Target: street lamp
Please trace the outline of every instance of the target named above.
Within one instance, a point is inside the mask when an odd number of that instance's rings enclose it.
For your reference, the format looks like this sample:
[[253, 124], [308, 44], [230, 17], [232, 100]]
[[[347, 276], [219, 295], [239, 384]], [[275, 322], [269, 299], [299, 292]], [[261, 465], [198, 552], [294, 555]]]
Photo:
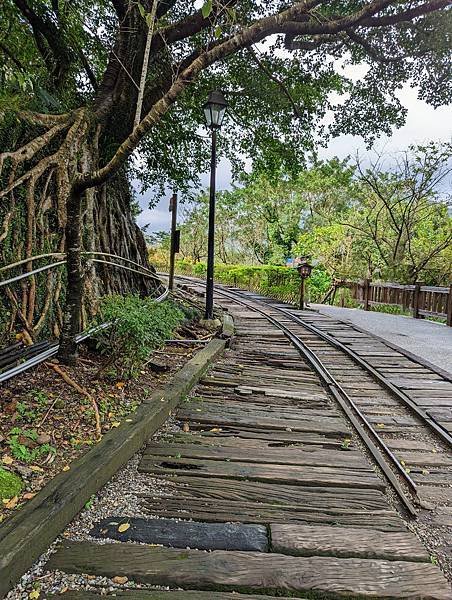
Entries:
[[209, 210], [208, 233], [207, 281], [206, 282], [206, 298], [205, 319], [213, 319], [213, 296], [214, 274], [214, 237], [215, 215], [215, 196], [216, 174], [216, 152], [217, 132], [220, 128], [227, 108], [227, 104], [221, 91], [212, 91], [209, 95], [208, 100], [203, 106], [207, 126], [211, 131], [212, 136], [211, 149], [211, 162], [210, 185]]
[[304, 310], [304, 305], [305, 279], [310, 276], [313, 268], [306, 258], [303, 257], [297, 267], [297, 269], [301, 279], [300, 286], [300, 297], [299, 306], [300, 310]]

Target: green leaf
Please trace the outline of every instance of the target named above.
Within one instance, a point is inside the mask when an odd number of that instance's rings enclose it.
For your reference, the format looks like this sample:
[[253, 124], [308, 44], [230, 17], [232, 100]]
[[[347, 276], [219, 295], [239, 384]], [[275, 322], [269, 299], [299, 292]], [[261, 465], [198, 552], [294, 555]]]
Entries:
[[146, 23], [150, 29], [153, 23], [152, 13], [148, 13], [145, 17]]
[[138, 7], [141, 17], [145, 19], [146, 17], [146, 12], [143, 6], [139, 1], [138, 3]]
[[236, 9], [233, 7], [227, 7], [226, 9], [229, 16], [232, 21], [236, 21], [237, 16]]
[[215, 38], [217, 38], [217, 39], [221, 36], [222, 32], [221, 26], [217, 25], [214, 32]]
[[201, 10], [202, 12], [203, 17], [206, 18], [211, 14], [213, 6], [213, 4], [212, 0], [206, 0], [203, 5]]

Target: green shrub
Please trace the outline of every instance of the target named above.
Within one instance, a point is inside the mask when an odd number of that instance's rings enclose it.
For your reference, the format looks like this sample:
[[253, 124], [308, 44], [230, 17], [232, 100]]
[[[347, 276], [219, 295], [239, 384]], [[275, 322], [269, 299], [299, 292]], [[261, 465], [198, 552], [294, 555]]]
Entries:
[[153, 300], [148, 298], [143, 299], [135, 295], [127, 296], [112, 295], [104, 298], [101, 303], [100, 310], [98, 318], [100, 322], [112, 322], [110, 327], [96, 334], [97, 348], [103, 353], [109, 356], [106, 366], [114, 368], [118, 377], [133, 377], [139, 368], [149, 357], [153, 351], [164, 344], [184, 318], [183, 312], [171, 301], [157, 303]]
[[[215, 280], [220, 283], [256, 291], [273, 298], [289, 302], [299, 302], [300, 279], [296, 269], [275, 265], [229, 265], [220, 263], [215, 265]], [[331, 276], [321, 267], [315, 267], [310, 278], [307, 280], [306, 287], [307, 298], [312, 302], [319, 302], [331, 286]], [[201, 262], [193, 264], [188, 261], [181, 260], [176, 262], [176, 271], [181, 274], [188, 274], [200, 277], [206, 276], [206, 264]]]

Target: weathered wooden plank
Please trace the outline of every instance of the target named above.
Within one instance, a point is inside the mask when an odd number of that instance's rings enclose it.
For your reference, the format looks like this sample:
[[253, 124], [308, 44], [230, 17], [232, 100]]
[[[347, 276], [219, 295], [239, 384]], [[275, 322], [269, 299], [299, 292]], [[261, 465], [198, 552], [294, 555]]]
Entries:
[[406, 438], [392, 439], [392, 438], [385, 441], [393, 449], [404, 450], [423, 451], [427, 451], [432, 452], [433, 448], [432, 444], [418, 439], [404, 439]]
[[272, 524], [270, 528], [271, 532], [272, 550], [278, 553], [302, 556], [333, 556], [345, 558], [365, 558], [406, 561], [430, 562], [429, 555], [414, 535], [410, 532], [385, 532], [362, 528], [350, 528], [319, 526], [310, 526], [291, 524]]
[[274, 404], [267, 399], [264, 404], [260, 402], [238, 400], [233, 398], [223, 396], [216, 398], [211, 398], [204, 400], [197, 398], [184, 404], [178, 414], [183, 418], [195, 418], [213, 413], [221, 416], [230, 415], [247, 416], [252, 415], [257, 419], [268, 416], [297, 420], [302, 416], [305, 419], [317, 419], [320, 417], [323, 419], [337, 419], [337, 414], [334, 410], [324, 403], [320, 403], [315, 407], [304, 407], [301, 409], [298, 403], [288, 403], [284, 405], [280, 403]]
[[[125, 542], [133, 541], [175, 548], [191, 548], [201, 550], [233, 550], [267, 552], [269, 547], [266, 527], [259, 525], [254, 525], [235, 523], [209, 523], [182, 521], [178, 521], [167, 519], [122, 518], [113, 516], [105, 519], [95, 525], [89, 534], [96, 537], [109, 538]], [[119, 525], [125, 522], [130, 527], [122, 533], [118, 529]]]
[[90, 592], [83, 590], [71, 590], [61, 594], [51, 595], [50, 598], [65, 600], [102, 600], [102, 598], [110, 598], [114, 597], [121, 598], [125, 600], [291, 600], [290, 598], [284, 597], [285, 598], [263, 595], [244, 595], [235, 593], [191, 591], [172, 591], [150, 590], [116, 590], [107, 594], [101, 593]]
[[151, 515], [169, 518], [188, 519], [204, 522], [226, 522], [249, 523], [297, 523], [338, 525], [346, 527], [370, 527], [382, 531], [405, 531], [405, 526], [397, 514], [386, 511], [370, 513], [366, 511], [349, 511], [342, 508], [308, 508], [293, 504], [287, 504], [279, 506], [262, 502], [231, 501], [225, 502], [216, 501], [213, 503], [205, 499], [184, 497], [180, 499], [164, 498], [148, 498], [143, 501], [143, 508], [148, 510]]
[[326, 418], [322, 421], [317, 418], [308, 419], [301, 417], [302, 413], [300, 410], [300, 418], [296, 419], [277, 418], [265, 416], [259, 416], [253, 417], [252, 413], [247, 415], [229, 414], [223, 411], [205, 413], [188, 411], [183, 410], [178, 415], [180, 419], [190, 422], [224, 426], [243, 426], [249, 428], [261, 428], [280, 430], [291, 430], [297, 432], [305, 432], [315, 434], [320, 434], [330, 436], [345, 436], [349, 435], [349, 431], [344, 422], [338, 418]]
[[[398, 454], [406, 464], [408, 466], [434, 467], [439, 466], [452, 466], [452, 456], [442, 452], [429, 452], [403, 451]], [[451, 474], [451, 484], [452, 482], [452, 472]]]
[[[223, 500], [227, 501], [262, 502], [279, 506], [284, 504], [297, 505], [304, 510], [316, 510], [320, 508], [333, 511], [339, 509], [345, 512], [357, 512], [370, 511], [377, 513], [397, 514], [388, 505], [385, 495], [381, 491], [363, 489], [324, 487], [308, 487], [219, 478], [179, 476], [169, 481], [168, 494], [171, 498], [189, 497], [193, 498]], [[142, 497], [150, 497], [148, 494]]]
[[[266, 442], [281, 446], [300, 445], [312, 444], [330, 448], [334, 448], [338, 449], [342, 444], [343, 439], [336, 439], [319, 434], [312, 434], [309, 432], [298, 432], [278, 430], [267, 430], [265, 429], [228, 426], [222, 427], [220, 432], [211, 432], [207, 429], [202, 428], [200, 429], [195, 426], [196, 437], [208, 438], [213, 437], [223, 440], [231, 439], [240, 440], [253, 440]], [[188, 435], [194, 435], [191, 430]], [[176, 439], [184, 439], [180, 437]], [[185, 434], [178, 435], [184, 435], [186, 440]]]
[[444, 407], [446, 408], [431, 408], [427, 410], [427, 414], [434, 419], [439, 422], [447, 422], [452, 423], [452, 408]]
[[165, 460], [150, 456], [144, 455], [139, 465], [138, 471], [158, 475], [162, 474], [175, 476], [180, 475], [224, 477], [235, 479], [245, 479], [255, 481], [286, 483], [296, 485], [369, 488], [381, 490], [385, 489], [385, 483], [377, 477], [373, 471], [357, 470], [328, 467], [322, 467], [286, 465], [260, 464], [237, 462], [231, 462], [203, 459], [169, 458]]
[[113, 544], [99, 545], [83, 542], [64, 542], [47, 563], [47, 569], [56, 569], [70, 573], [84, 573], [112, 577], [121, 575], [140, 583], [206, 590], [259, 592], [276, 594], [293, 593], [297, 595], [310, 592], [319, 595], [333, 595], [337, 597], [388, 598], [397, 598], [421, 597], [425, 600], [450, 600], [450, 588], [437, 566], [425, 563], [318, 557], [296, 557], [274, 554], [217, 551], [209, 552], [156, 548], [145, 545], [125, 544]]
[[280, 448], [242, 443], [246, 441], [242, 439], [240, 444], [223, 446], [218, 443], [202, 444], [178, 444], [151, 442], [147, 445], [144, 456], [148, 457], [189, 458], [217, 460], [228, 460], [234, 462], [246, 462], [291, 465], [327, 466], [337, 468], [345, 468], [369, 471], [369, 466], [360, 452], [354, 451], [328, 450], [312, 448], [308, 450], [294, 446]]
[[418, 494], [422, 499], [426, 499], [435, 503], [442, 505], [448, 505], [452, 506], [452, 487], [439, 487], [421, 483], [423, 482], [418, 482]]

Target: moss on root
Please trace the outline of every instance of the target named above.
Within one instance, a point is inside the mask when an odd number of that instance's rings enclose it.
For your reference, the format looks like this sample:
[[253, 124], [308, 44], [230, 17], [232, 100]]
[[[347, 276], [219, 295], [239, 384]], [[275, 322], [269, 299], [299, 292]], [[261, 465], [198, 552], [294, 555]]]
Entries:
[[10, 472], [0, 468], [0, 500], [10, 498], [19, 495], [23, 487], [23, 483], [20, 477]]

